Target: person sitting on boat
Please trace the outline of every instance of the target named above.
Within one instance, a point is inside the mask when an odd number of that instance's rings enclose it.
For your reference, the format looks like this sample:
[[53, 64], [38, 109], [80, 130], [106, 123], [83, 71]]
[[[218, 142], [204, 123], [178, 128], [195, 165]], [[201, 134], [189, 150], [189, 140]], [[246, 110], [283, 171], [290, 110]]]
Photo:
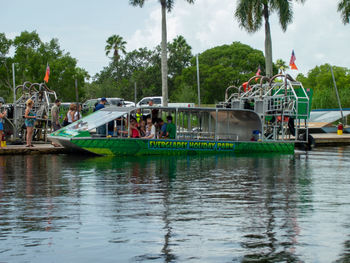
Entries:
[[146, 134], [144, 138], [147, 139], [154, 139], [155, 137], [155, 127], [152, 122], [152, 118], [147, 118]]
[[167, 116], [167, 120], [166, 133], [166, 137], [170, 139], [175, 139], [176, 137], [176, 128], [175, 124], [172, 123], [172, 116], [168, 115], [170, 116]]
[[146, 121], [142, 119], [141, 119], [139, 124], [138, 129], [140, 133], [140, 137], [143, 138], [141, 137], [145, 137], [146, 133]]
[[133, 138], [140, 138], [140, 134], [138, 129], [137, 128], [137, 123], [135, 118], [130, 118], [129, 132], [127, 129], [119, 130], [119, 134], [122, 136], [128, 136], [130, 131], [130, 137]]
[[140, 133], [137, 127], [137, 124], [136, 119], [132, 118], [130, 120], [130, 132], [131, 138], [140, 138]]
[[126, 134], [124, 133], [123, 132], [127, 130], [127, 126], [125, 120], [125, 118], [123, 117], [118, 117], [120, 118], [116, 118], [114, 122], [115, 122], [114, 129], [114, 136], [118, 136], [120, 135], [122, 136]]
[[164, 123], [163, 119], [160, 118], [158, 121], [159, 127], [159, 135], [158, 137], [159, 139], [164, 138], [166, 137], [166, 133], [167, 123]]

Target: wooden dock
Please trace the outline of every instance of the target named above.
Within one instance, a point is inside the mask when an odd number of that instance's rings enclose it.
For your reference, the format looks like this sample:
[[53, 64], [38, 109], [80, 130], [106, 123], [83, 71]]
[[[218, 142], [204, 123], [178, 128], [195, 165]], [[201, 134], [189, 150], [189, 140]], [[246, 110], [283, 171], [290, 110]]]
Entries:
[[311, 134], [314, 138], [315, 139], [316, 147], [331, 146], [343, 146], [350, 145], [350, 134], [348, 133], [344, 133], [341, 135], [337, 135], [337, 133], [320, 133], [316, 134]]
[[[15, 155], [38, 154], [66, 154], [71, 152], [63, 147], [55, 147], [51, 144], [37, 143], [39, 144], [34, 144], [34, 147], [25, 147], [25, 145], [7, 145], [7, 147], [0, 148], [0, 155]], [[326, 147], [326, 146], [330, 147], [345, 146], [350, 145], [350, 134], [345, 133], [342, 135], [338, 135], [335, 133], [321, 133], [319, 134], [311, 134], [314, 138], [316, 143], [315, 147]]]
[[0, 148], [0, 155], [18, 155], [37, 154], [61, 154], [68, 153], [67, 149], [63, 147], [55, 147], [51, 144], [34, 144], [34, 147], [25, 147], [25, 145], [7, 145], [7, 147]]

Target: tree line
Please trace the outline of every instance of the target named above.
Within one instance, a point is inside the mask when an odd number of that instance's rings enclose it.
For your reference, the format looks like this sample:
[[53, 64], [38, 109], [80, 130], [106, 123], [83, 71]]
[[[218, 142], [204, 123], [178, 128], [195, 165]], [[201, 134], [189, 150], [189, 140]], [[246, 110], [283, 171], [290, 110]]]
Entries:
[[[49, 87], [55, 91], [62, 100], [71, 101], [75, 96], [75, 79], [77, 79], [80, 94], [84, 95], [83, 87], [88, 76], [87, 70], [77, 67], [77, 60], [61, 49], [59, 45], [58, 39], [53, 39], [48, 42], [43, 42], [35, 31], [31, 32], [23, 31], [20, 35], [15, 37], [13, 40], [7, 39], [4, 33], [0, 33], [0, 96], [11, 102], [13, 101], [13, 88], [12, 65], [14, 62], [15, 68], [15, 81], [16, 86], [20, 85], [27, 81], [34, 83], [43, 83], [47, 65], [49, 65], [50, 69]], [[10, 57], [9, 52], [12, 46], [14, 49], [14, 54]]]
[[[85, 70], [76, 66], [76, 60], [59, 48], [58, 39], [53, 39], [47, 43], [42, 42], [37, 33], [24, 31], [12, 40], [6, 38], [5, 34], [0, 34], [0, 95], [11, 100], [12, 92], [12, 77], [11, 64], [15, 63], [17, 85], [27, 80], [34, 82], [41, 82], [48, 62], [52, 71], [49, 86], [54, 89], [62, 100], [71, 101], [74, 97], [74, 81], [77, 79], [81, 99], [109, 96], [122, 97], [129, 100], [134, 100], [136, 90], [137, 99], [149, 95], [162, 95], [172, 101], [182, 101], [197, 102], [197, 95], [196, 62], [190, 47], [181, 35], [168, 43], [166, 33], [166, 13], [171, 12], [175, 4], [175, 0], [159, 0], [162, 12], [162, 43], [153, 49], [141, 48], [126, 53], [126, 43], [120, 35], [114, 35], [107, 39], [106, 55], [112, 55], [110, 63], [92, 78], [91, 82], [85, 81], [90, 77]], [[272, 51], [271, 34], [269, 30], [269, 18], [272, 13], [277, 12], [282, 30], [286, 30], [293, 19], [292, 1], [276, 0], [238, 0], [235, 16], [241, 27], [252, 34], [261, 28], [264, 23], [265, 31], [265, 53], [238, 42], [209, 49], [199, 55], [200, 66], [201, 102], [206, 103], [214, 103], [223, 99], [223, 94], [226, 87], [230, 85], [236, 85], [254, 74], [259, 66], [263, 74], [270, 76], [287, 68], [283, 60], [277, 60], [276, 64], [272, 63]], [[317, 108], [326, 105], [318, 94], [319, 89], [325, 92], [324, 83], [320, 86], [315, 84], [319, 79], [314, 77], [314, 72], [319, 71], [319, 75], [326, 74], [319, 66], [310, 71], [307, 76], [300, 75], [298, 78], [315, 89], [314, 104]], [[350, 11], [350, 0], [340, 0], [337, 6], [344, 24], [349, 23]], [[335, 68], [336, 75], [341, 79], [346, 79], [349, 70]], [[130, 5], [143, 7], [147, 0], [129, 0]], [[12, 46], [15, 50], [14, 55], [9, 57], [9, 51]], [[194, 0], [185, 0], [192, 5]], [[304, 4], [305, 0], [294, 0]]]

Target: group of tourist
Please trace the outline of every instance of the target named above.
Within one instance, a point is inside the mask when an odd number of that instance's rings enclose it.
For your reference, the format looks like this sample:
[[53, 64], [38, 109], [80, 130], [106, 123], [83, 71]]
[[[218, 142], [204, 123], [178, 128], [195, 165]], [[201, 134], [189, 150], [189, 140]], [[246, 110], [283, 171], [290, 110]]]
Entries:
[[[130, 116], [130, 121], [129, 126], [126, 119], [122, 117], [116, 119], [111, 121], [106, 125], [102, 125], [97, 127], [96, 131], [98, 135], [105, 136], [117, 136], [134, 138], [153, 139], [159, 138], [160, 139], [175, 139], [176, 135], [176, 128], [172, 121], [172, 116], [167, 116], [167, 120], [166, 124], [161, 118], [158, 118], [158, 114], [159, 112], [157, 108], [152, 109], [152, 113], [149, 115], [143, 115], [140, 108], [139, 108], [133, 116]], [[94, 111], [97, 111], [105, 107], [106, 99], [102, 98], [98, 104], [96, 104]], [[153, 106], [152, 101], [150, 101], [148, 106]], [[116, 106], [122, 106], [121, 103]]]
[[[172, 116], [168, 115], [166, 124], [161, 118], [157, 118], [155, 122], [152, 121], [152, 117], [148, 116], [138, 118], [132, 115], [130, 118], [129, 130], [125, 123], [126, 123], [125, 119], [118, 118], [115, 122], [113, 136], [130, 136], [130, 138], [156, 139], [175, 139], [176, 135], [176, 126], [172, 122]], [[109, 135], [112, 135], [109, 128]]]
[[81, 112], [82, 108], [81, 104], [79, 104], [79, 109], [76, 103], [71, 103], [69, 107], [69, 109], [65, 116], [63, 120], [62, 125], [60, 123], [60, 117], [59, 115], [61, 102], [57, 98], [54, 105], [51, 109], [52, 125], [52, 130], [55, 131], [59, 129], [63, 126], [66, 126], [82, 118], [82, 116]]
[[[60, 107], [61, 103], [59, 99], [56, 99], [54, 104], [52, 108], [51, 107], [51, 112], [52, 130], [55, 131], [59, 129], [63, 126], [68, 125], [82, 118], [81, 111], [81, 104], [78, 109], [77, 103], [71, 103], [68, 111], [61, 125], [60, 120]], [[26, 101], [26, 107], [24, 115], [25, 120], [26, 134], [26, 147], [34, 147], [32, 140], [36, 118], [36, 115], [34, 111], [34, 102], [31, 98]], [[2, 114], [0, 118], [1, 119]]]
[[[175, 139], [176, 133], [176, 128], [172, 121], [172, 116], [167, 116], [167, 122], [165, 122], [160, 118], [158, 118], [158, 109], [152, 109], [152, 114], [148, 116], [143, 116], [140, 109], [138, 109], [134, 116], [131, 116], [129, 126], [124, 118], [119, 118], [107, 124], [108, 131], [106, 131], [106, 125], [103, 125], [97, 128], [97, 133], [101, 135], [122, 136], [134, 138], [155, 139], [157, 138], [162, 139]], [[55, 131], [82, 118], [81, 109], [81, 105], [78, 107], [76, 103], [71, 103], [68, 111], [61, 124], [60, 119], [60, 107], [61, 103], [59, 99], [56, 99], [55, 103], [51, 109], [52, 130]], [[24, 116], [26, 129], [26, 147], [34, 147], [32, 140], [36, 115], [33, 109], [34, 105], [34, 101], [32, 99], [28, 99], [26, 103], [26, 107]], [[106, 98], [101, 98], [98, 104], [95, 105], [94, 111], [97, 111], [105, 107], [107, 101]], [[3, 129], [2, 120], [6, 115], [5, 111], [0, 114], [0, 137], [1, 139]], [[149, 106], [153, 106], [152, 100], [150, 101]], [[122, 106], [120, 103], [118, 106]]]

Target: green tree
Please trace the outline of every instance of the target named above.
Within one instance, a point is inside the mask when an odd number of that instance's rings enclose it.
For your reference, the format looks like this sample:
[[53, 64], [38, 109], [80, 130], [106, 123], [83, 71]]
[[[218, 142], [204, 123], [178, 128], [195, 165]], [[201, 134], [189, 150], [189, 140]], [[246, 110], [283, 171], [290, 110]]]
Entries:
[[126, 49], [125, 46], [127, 43], [128, 42], [124, 41], [122, 37], [118, 35], [113, 35], [109, 37], [106, 42], [107, 44], [105, 48], [106, 54], [107, 57], [113, 49], [113, 60], [118, 61], [119, 61], [120, 57], [119, 51], [124, 54], [126, 53]]
[[[42, 42], [38, 34], [34, 30], [33, 32], [24, 31], [20, 35], [15, 37], [12, 43], [15, 49], [13, 57], [6, 57], [6, 63], [0, 64], [0, 73], [1, 77], [0, 86], [0, 91], [11, 91], [12, 73], [11, 64], [15, 63], [16, 86], [28, 81], [35, 83], [42, 83], [45, 75], [47, 62], [50, 66], [50, 76], [48, 86], [56, 92], [59, 98], [65, 101], [75, 101], [75, 79], [78, 79], [79, 94], [83, 97], [85, 80], [89, 77], [87, 72], [83, 69], [77, 67], [77, 60], [71, 57], [69, 53], [65, 53], [61, 50], [57, 39], [53, 39], [47, 43]], [[0, 41], [0, 51], [6, 50], [5, 46], [9, 44], [3, 38]], [[2, 93], [8, 100], [12, 98], [12, 91]]]
[[[171, 12], [174, 6], [175, 2], [175, 0], [159, 0], [160, 4], [161, 4], [162, 22], [162, 32], [161, 51], [162, 49], [161, 56], [161, 61], [162, 83], [162, 94], [164, 106], [167, 106], [168, 96], [168, 74], [167, 53], [167, 36], [166, 15], [166, 11]], [[129, 3], [134, 6], [138, 6], [143, 7], [144, 4], [146, 0], [129, 0]], [[185, 0], [189, 3], [193, 4], [195, 0]]]
[[4, 33], [0, 33], [0, 88], [1, 86], [0, 92], [0, 96], [3, 97], [8, 98], [11, 93], [12, 88], [11, 81], [12, 81], [11, 68], [12, 60], [8, 55], [10, 48], [12, 45], [12, 40], [6, 38], [5, 34]]
[[[288, 0], [238, 0], [238, 4], [235, 12], [235, 16], [239, 22], [239, 25], [250, 33], [257, 32], [261, 28], [264, 18], [265, 24], [265, 62], [266, 72], [267, 76], [272, 76], [273, 72], [272, 53], [272, 45], [270, 25], [269, 19], [272, 12], [278, 12], [279, 22], [283, 31], [286, 31], [288, 24], [292, 22], [293, 17], [292, 4], [293, 1]], [[295, 0], [295, 2], [299, 2], [303, 3], [306, 0]]]
[[134, 100], [134, 86], [136, 81], [137, 87], [137, 94], [138, 98], [145, 96], [151, 96], [156, 94], [160, 94], [161, 90], [160, 63], [160, 53], [156, 50], [149, 50], [146, 48], [139, 48], [141, 49], [131, 51], [124, 56], [118, 63], [112, 62], [99, 73], [94, 76], [93, 81], [94, 90], [89, 91], [87, 98], [98, 97], [105, 96], [121, 97], [127, 100]]
[[184, 37], [180, 35], [173, 39], [173, 42], [169, 43], [168, 44], [169, 60], [168, 58], [169, 73], [169, 77], [173, 77], [177, 75], [181, 75], [182, 70], [190, 65], [190, 60], [191, 60], [193, 56], [191, 52], [191, 47], [186, 41]]
[[[215, 47], [206, 51], [199, 55], [200, 80], [201, 94], [201, 102], [205, 104], [210, 104], [225, 100], [224, 99], [225, 91], [227, 87], [233, 85], [239, 87], [243, 82], [247, 81], [250, 77], [254, 76], [259, 65], [263, 64], [264, 60], [263, 53], [239, 42], [235, 42], [230, 45], [226, 45]], [[195, 58], [192, 58], [191, 65], [183, 70], [181, 75], [175, 79], [175, 86], [179, 87], [180, 90], [186, 91], [192, 90], [191, 94], [191, 99], [193, 99], [193, 93], [197, 94], [197, 82], [196, 63]], [[177, 90], [173, 95], [172, 99], [176, 101], [181, 100], [181, 93]], [[194, 100], [190, 102], [196, 102], [197, 100], [196, 95]], [[264, 72], [264, 67], [260, 69]]]
[[350, 23], [350, 0], [341, 0], [338, 4], [338, 12], [342, 13], [341, 14], [341, 17], [344, 24], [346, 24]]
[[284, 74], [287, 69], [289, 69], [289, 67], [286, 63], [286, 62], [281, 59], [277, 59], [276, 63], [276, 67], [278, 68], [280, 74], [284, 73], [282, 74]]
[[[113, 61], [99, 73], [95, 75], [92, 85], [87, 90], [86, 98], [106, 96], [112, 96], [121, 97], [128, 100], [134, 100], [134, 96], [135, 82], [137, 87], [137, 97], [139, 99], [145, 96], [152, 96], [162, 94], [161, 70], [161, 48], [159, 45], [152, 50], [145, 48], [140, 48], [127, 53], [117, 62]], [[173, 41], [168, 43], [169, 61], [168, 59], [169, 71], [169, 79], [168, 81], [170, 96], [180, 88], [175, 85], [175, 79], [181, 74], [183, 69], [189, 66], [192, 57], [191, 48], [182, 36], [177, 36]]]
[[[338, 108], [338, 103], [335, 92], [334, 87], [333, 80], [329, 64], [325, 64], [320, 66], [317, 66], [308, 72], [307, 77], [300, 73], [296, 79], [301, 82], [306, 89], [313, 89], [312, 109], [327, 108]], [[350, 107], [350, 70], [346, 68], [342, 67], [333, 66], [333, 70], [341, 102], [343, 108], [347, 108]]]

